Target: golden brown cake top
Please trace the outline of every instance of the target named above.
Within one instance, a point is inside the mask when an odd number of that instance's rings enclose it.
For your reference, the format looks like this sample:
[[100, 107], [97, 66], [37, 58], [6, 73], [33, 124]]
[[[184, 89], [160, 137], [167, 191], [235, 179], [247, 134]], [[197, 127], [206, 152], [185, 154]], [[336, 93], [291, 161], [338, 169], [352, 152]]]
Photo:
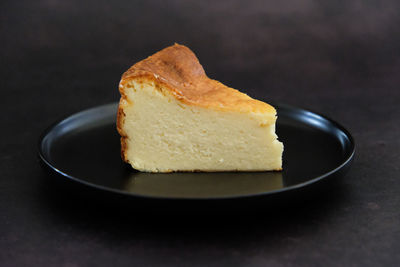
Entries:
[[185, 104], [192, 105], [224, 111], [257, 112], [264, 113], [276, 113], [275, 109], [271, 106], [261, 101], [256, 100], [237, 90], [226, 86], [215, 80], [208, 78], [203, 68], [194, 53], [186, 46], [176, 44], [162, 50], [147, 58], [135, 64], [127, 71], [123, 75], [120, 84], [121, 94], [125, 85], [134, 79], [143, 78], [149, 78], [157, 81], [163, 84], [171, 93], [174, 97]]

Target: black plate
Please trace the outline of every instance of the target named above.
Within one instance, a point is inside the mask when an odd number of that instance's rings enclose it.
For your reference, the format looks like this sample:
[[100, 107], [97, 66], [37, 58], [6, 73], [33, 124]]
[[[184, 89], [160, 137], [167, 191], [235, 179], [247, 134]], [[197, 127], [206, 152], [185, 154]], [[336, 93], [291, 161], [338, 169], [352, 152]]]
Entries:
[[348, 168], [354, 154], [354, 143], [350, 134], [338, 123], [309, 111], [284, 105], [274, 105], [278, 110], [277, 133], [285, 148], [283, 156], [283, 172], [235, 172], [213, 173], [186, 173], [154, 174], [137, 172], [128, 165], [121, 161], [119, 137], [115, 124], [117, 104], [109, 104], [90, 109], [77, 113], [62, 120], [51, 127], [43, 134], [39, 144], [39, 155], [46, 166], [68, 180], [72, 180], [84, 185], [104, 191], [127, 196], [156, 199], [191, 199], [195, 200], [208, 199], [232, 199], [264, 196], [291, 191], [311, 185], [326, 178], [343, 174]]

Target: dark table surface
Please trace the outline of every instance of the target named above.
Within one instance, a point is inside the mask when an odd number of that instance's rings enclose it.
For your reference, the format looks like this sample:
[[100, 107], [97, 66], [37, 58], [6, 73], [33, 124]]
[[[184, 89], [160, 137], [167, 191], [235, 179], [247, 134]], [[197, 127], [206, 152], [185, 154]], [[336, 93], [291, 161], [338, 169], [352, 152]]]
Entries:
[[[1, 86], [0, 199], [0, 266], [10, 266], [291, 266], [400, 266], [400, 92], [400, 1], [238, 1], [46, 1], [2, 1], [0, 5], [0, 82]], [[338, 121], [348, 128], [356, 140], [357, 150], [353, 166], [345, 178], [338, 180], [327, 194], [278, 212], [260, 209], [254, 214], [239, 213], [226, 219], [209, 213], [195, 219], [176, 214], [158, 216], [127, 209], [123, 212], [112, 212], [87, 201], [75, 200], [74, 190], [58, 195], [60, 189], [49, 182], [37, 159], [37, 141], [42, 131], [57, 119], [83, 109], [119, 100], [117, 86], [121, 75], [131, 64], [175, 42], [185, 44], [195, 51], [209, 76], [258, 98], [264, 98], [317, 111]]]

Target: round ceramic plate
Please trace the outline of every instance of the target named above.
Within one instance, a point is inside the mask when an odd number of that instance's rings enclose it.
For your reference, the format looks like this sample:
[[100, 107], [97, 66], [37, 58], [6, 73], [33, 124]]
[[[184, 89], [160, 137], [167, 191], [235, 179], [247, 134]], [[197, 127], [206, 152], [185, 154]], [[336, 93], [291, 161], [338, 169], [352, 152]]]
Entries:
[[280, 140], [284, 143], [283, 166], [283, 172], [237, 172], [203, 173], [181, 173], [155, 174], [138, 172], [122, 161], [120, 155], [120, 140], [116, 128], [116, 121], [117, 103], [93, 108], [77, 113], [58, 122], [48, 129], [42, 136], [39, 143], [39, 156], [46, 166], [63, 178], [77, 182], [85, 186], [104, 191], [136, 197], [158, 199], [227, 199], [260, 196], [282, 193], [311, 185], [332, 176], [342, 175], [348, 168], [354, 154], [354, 142], [349, 132], [337, 123], [327, 118], [309, 111], [284, 105], [274, 105], [278, 112], [278, 117], [276, 130]]

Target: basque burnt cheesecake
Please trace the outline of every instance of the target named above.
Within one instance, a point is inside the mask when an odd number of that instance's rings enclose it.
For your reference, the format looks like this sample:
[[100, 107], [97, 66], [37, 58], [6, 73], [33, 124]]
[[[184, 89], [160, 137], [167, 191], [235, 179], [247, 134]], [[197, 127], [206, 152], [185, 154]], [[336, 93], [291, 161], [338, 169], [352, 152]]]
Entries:
[[200, 171], [262, 171], [282, 169], [283, 144], [278, 141], [275, 133], [276, 111], [271, 105], [254, 99], [215, 80], [209, 79], [194, 53], [188, 48], [182, 45], [174, 44], [137, 63], [124, 73], [119, 85], [121, 96], [118, 110], [117, 129], [121, 136], [121, 154], [124, 161], [131, 164], [134, 169], [147, 172]]

